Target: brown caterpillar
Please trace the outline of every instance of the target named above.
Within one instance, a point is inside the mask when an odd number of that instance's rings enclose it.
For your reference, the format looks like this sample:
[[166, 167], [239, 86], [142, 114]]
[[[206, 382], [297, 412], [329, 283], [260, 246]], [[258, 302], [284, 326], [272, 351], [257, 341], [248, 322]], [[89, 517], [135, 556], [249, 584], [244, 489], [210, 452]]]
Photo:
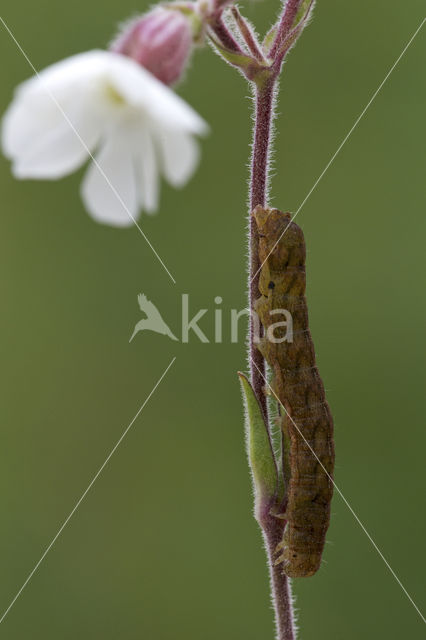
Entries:
[[[255, 309], [265, 330], [258, 347], [273, 372], [272, 388], [286, 412], [279, 418], [283, 436], [283, 470], [285, 482], [285, 496], [280, 516], [286, 521], [282, 543], [278, 546], [283, 552], [277, 562], [282, 562], [285, 573], [290, 577], [312, 576], [319, 568], [330, 518], [330, 505], [333, 489], [332, 477], [334, 464], [333, 421], [325, 395], [324, 387], [315, 362], [315, 351], [308, 324], [308, 313], [305, 295], [305, 261], [306, 251], [303, 233], [299, 226], [291, 221], [291, 216], [276, 209], [264, 209], [258, 206], [253, 212], [257, 225], [259, 240], [259, 260], [263, 265], [260, 273], [259, 290], [262, 295], [256, 302]], [[278, 309], [290, 311], [293, 322], [293, 342], [285, 341], [275, 344], [266, 337], [267, 329], [279, 319], [270, 312]], [[284, 329], [279, 327], [274, 329], [274, 339], [285, 337]]]

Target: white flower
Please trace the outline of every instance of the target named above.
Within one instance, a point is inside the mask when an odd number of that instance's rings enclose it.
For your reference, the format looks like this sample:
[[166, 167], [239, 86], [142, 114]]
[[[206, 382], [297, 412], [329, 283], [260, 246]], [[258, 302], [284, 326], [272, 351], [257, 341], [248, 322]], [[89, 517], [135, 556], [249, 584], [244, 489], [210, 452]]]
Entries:
[[81, 189], [82, 198], [90, 214], [98, 221], [119, 226], [131, 225], [141, 209], [151, 212], [157, 210], [159, 174], [163, 174], [170, 184], [179, 187], [187, 182], [198, 164], [199, 150], [194, 135], [207, 133], [207, 125], [195, 111], [171, 90], [131, 59], [112, 52], [102, 51], [90, 51], [70, 58], [53, 65], [18, 87], [13, 101], [4, 117], [2, 135], [3, 152], [13, 161], [13, 173], [17, 178], [58, 179], [78, 169], [95, 150], [96, 159], [87, 170]]

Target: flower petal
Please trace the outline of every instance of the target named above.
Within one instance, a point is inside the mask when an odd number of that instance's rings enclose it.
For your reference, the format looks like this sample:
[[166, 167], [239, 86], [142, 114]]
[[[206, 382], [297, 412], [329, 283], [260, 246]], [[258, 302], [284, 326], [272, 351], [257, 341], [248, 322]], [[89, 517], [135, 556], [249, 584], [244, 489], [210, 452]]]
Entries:
[[19, 155], [12, 166], [15, 177], [22, 179], [28, 178], [41, 179], [58, 179], [78, 169], [85, 161], [100, 139], [101, 129], [98, 121], [84, 117], [74, 130], [63, 117], [63, 122], [59, 123], [56, 128], [46, 131], [44, 135], [37, 135], [29, 145], [27, 150]]
[[105, 74], [105, 58], [97, 52], [89, 52], [53, 65], [17, 88], [14, 99], [4, 117], [2, 127], [2, 142], [4, 153], [14, 161], [14, 171], [16, 176], [22, 178], [59, 178], [73, 171], [82, 164], [90, 151], [94, 149], [106, 120], [98, 98], [100, 78], [99, 74]]
[[104, 51], [88, 51], [53, 65], [18, 87], [15, 97], [4, 118], [2, 129], [2, 142], [5, 153], [13, 162], [13, 169], [16, 177], [54, 179], [59, 178], [78, 168], [102, 140], [103, 144], [98, 157], [99, 169], [94, 163], [89, 169], [82, 184], [82, 196], [91, 215], [97, 220], [114, 225], [127, 226], [132, 224], [140, 206], [149, 212], [155, 211], [158, 204], [158, 181], [160, 169], [171, 184], [181, 186], [188, 180], [198, 164], [199, 150], [193, 135], [206, 133], [208, 128], [200, 116], [176, 94], [133, 60], [117, 53]]
[[182, 99], [145, 69], [129, 58], [115, 53], [110, 52], [111, 62], [109, 69], [110, 80], [118, 93], [124, 97], [127, 102], [147, 112], [147, 114], [162, 126], [166, 126], [170, 128], [182, 129], [196, 134], [203, 135], [207, 133], [209, 129], [207, 123]]
[[18, 96], [23, 93], [30, 94], [33, 92], [39, 94], [41, 85], [46, 93], [53, 92], [58, 94], [67, 93], [78, 88], [88, 87], [93, 79], [107, 73], [111, 60], [111, 53], [103, 50], [91, 50], [89, 51], [77, 54], [55, 63], [49, 66], [18, 86], [16, 90]]
[[199, 146], [195, 139], [189, 134], [179, 131], [163, 131], [156, 132], [160, 144], [163, 173], [170, 184], [176, 187], [181, 187], [187, 182], [194, 172], [198, 165], [199, 161]]
[[63, 121], [64, 117], [56, 102], [66, 111], [71, 110], [70, 119], [76, 112], [79, 116], [83, 111], [83, 104], [86, 110], [91, 97], [95, 98], [97, 91], [95, 79], [106, 75], [109, 57], [104, 58], [104, 52], [92, 51], [77, 55], [48, 67], [37, 75], [18, 86], [15, 92], [15, 96], [3, 120], [3, 145], [6, 155], [13, 157], [24, 150], [33, 136], [40, 133], [44, 134], [47, 128], [56, 126]]
[[123, 132], [118, 131], [107, 139], [94, 162], [90, 166], [83, 181], [81, 192], [83, 200], [88, 211], [96, 221], [116, 226], [129, 226], [133, 224], [138, 213], [138, 197], [132, 149], [132, 145]]
[[50, 97], [46, 93], [40, 101], [40, 95], [36, 100], [35, 96], [29, 96], [17, 92], [16, 96], [4, 116], [2, 124], [2, 143], [3, 151], [7, 157], [14, 159], [27, 150], [34, 140], [38, 141], [38, 138], [43, 137], [50, 128], [55, 128], [64, 121], [63, 116]]
[[158, 207], [159, 193], [159, 170], [155, 147], [150, 132], [144, 127], [139, 133], [139, 137], [140, 143], [135, 153], [136, 169], [136, 176], [139, 188], [140, 206], [148, 213], [155, 213]]

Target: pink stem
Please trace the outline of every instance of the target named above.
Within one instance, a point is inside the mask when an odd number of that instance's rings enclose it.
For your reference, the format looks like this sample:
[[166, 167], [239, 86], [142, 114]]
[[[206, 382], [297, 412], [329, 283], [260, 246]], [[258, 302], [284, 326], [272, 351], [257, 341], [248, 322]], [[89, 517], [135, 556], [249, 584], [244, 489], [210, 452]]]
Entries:
[[221, 12], [213, 15], [210, 19], [210, 27], [215, 34], [221, 44], [226, 48], [231, 51], [235, 53], [243, 54], [244, 53], [240, 46], [228, 28], [223, 20]]
[[270, 51], [270, 55], [273, 59], [280, 45], [283, 41], [290, 31], [303, 0], [287, 0], [278, 28], [276, 37]]
[[[275, 91], [277, 76], [274, 74], [256, 87], [254, 136], [252, 152], [250, 191], [250, 210], [249, 233], [250, 259], [249, 303], [252, 310], [255, 301], [259, 296], [259, 278], [260, 262], [258, 252], [258, 237], [257, 226], [251, 213], [256, 206], [267, 206], [268, 175], [274, 108]], [[284, 522], [268, 514], [261, 524], [264, 536], [270, 574], [272, 599], [274, 607], [277, 636], [277, 640], [295, 640], [295, 632], [293, 618], [293, 611], [289, 580], [282, 570], [282, 566], [275, 566], [275, 558], [277, 546], [281, 541], [285, 524]], [[251, 319], [249, 356], [250, 362], [251, 384], [264, 413], [266, 425], [268, 421], [266, 396], [263, 390], [265, 371], [265, 362], [253, 339], [254, 335], [254, 325]]]
[[[251, 213], [257, 205], [266, 206], [267, 202], [267, 188], [270, 145], [273, 115], [275, 84], [275, 78], [271, 77], [260, 87], [256, 87], [255, 104], [255, 114], [254, 137], [252, 151], [250, 191], [249, 247], [250, 251], [249, 286], [249, 308], [253, 310], [255, 300], [259, 297], [259, 273], [260, 263], [258, 253], [258, 238], [257, 227]], [[254, 342], [254, 324], [251, 319], [250, 328], [250, 350], [249, 357], [250, 361], [251, 383], [256, 396], [263, 410], [266, 420], [267, 414], [267, 408], [266, 397], [263, 391], [265, 370], [265, 365], [263, 357]]]
[[275, 518], [270, 517], [271, 522], [264, 527], [264, 536], [270, 574], [271, 590], [272, 600], [275, 614], [276, 632], [276, 640], [296, 640], [296, 633], [294, 621], [292, 595], [289, 580], [282, 570], [282, 565], [275, 565], [277, 545], [281, 542], [283, 533], [283, 523]]
[[255, 37], [252, 32], [249, 25], [240, 13], [237, 7], [235, 5], [231, 7], [231, 11], [235, 20], [239, 30], [249, 50], [255, 59], [261, 62], [264, 62], [265, 58], [257, 42]]

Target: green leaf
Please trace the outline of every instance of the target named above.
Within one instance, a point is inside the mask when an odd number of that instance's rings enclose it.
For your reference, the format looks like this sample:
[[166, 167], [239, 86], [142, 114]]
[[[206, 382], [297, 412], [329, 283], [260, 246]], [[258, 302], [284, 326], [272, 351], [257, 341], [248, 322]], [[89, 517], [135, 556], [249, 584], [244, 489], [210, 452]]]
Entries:
[[244, 374], [239, 373], [245, 407], [247, 448], [249, 463], [251, 468], [255, 493], [256, 509], [256, 516], [260, 510], [267, 505], [270, 507], [277, 494], [278, 482], [278, 468], [274, 455], [269, 430], [264, 420], [261, 408], [248, 379]]

